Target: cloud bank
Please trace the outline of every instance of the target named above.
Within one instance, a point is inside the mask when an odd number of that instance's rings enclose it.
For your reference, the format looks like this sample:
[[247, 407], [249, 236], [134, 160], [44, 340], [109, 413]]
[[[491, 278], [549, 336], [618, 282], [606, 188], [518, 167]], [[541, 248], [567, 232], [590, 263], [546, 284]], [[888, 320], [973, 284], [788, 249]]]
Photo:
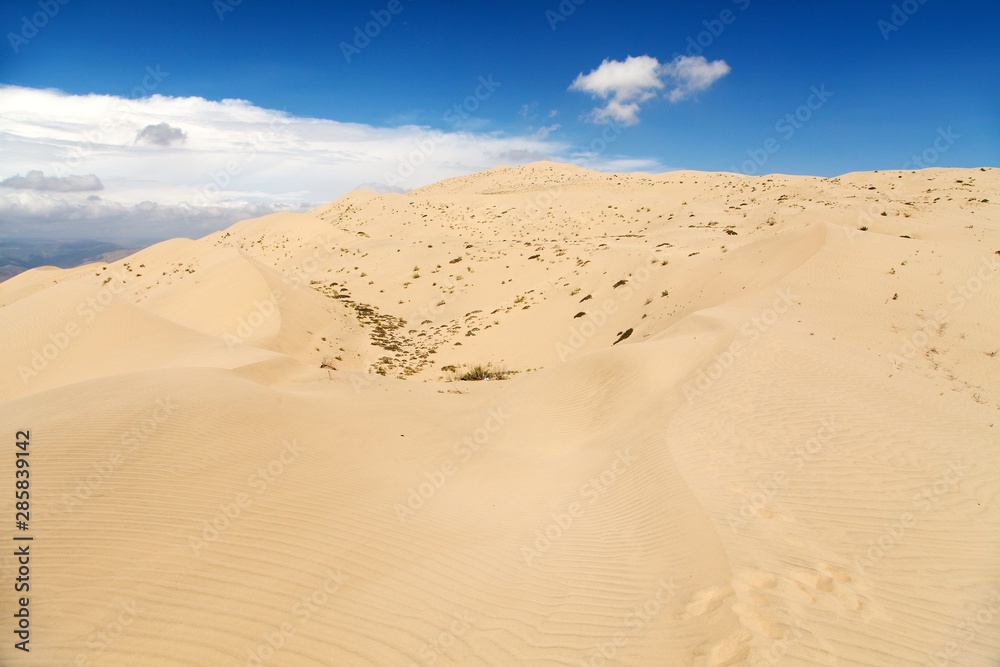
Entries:
[[679, 56], [666, 64], [651, 56], [644, 56], [628, 57], [623, 61], [605, 59], [599, 67], [586, 74], [580, 73], [570, 86], [568, 90], [586, 93], [607, 101], [603, 107], [594, 108], [589, 117], [593, 122], [602, 123], [613, 121], [625, 125], [633, 125], [639, 121], [638, 115], [642, 104], [657, 97], [664, 90], [666, 98], [672, 102], [679, 102], [707, 88], [731, 71], [725, 60], [708, 61], [704, 56]]
[[[56, 91], [0, 85], [0, 180], [0, 235], [118, 240], [200, 236], [246, 218], [277, 211], [305, 211], [332, 200], [361, 185], [388, 191], [403, 191], [451, 177], [507, 164], [543, 159], [575, 161], [589, 167], [614, 169], [621, 164], [621, 155], [576, 153], [571, 145], [549, 139], [550, 126], [512, 136], [494, 132], [446, 131], [415, 125], [384, 127], [295, 116], [239, 100], [212, 101], [195, 97], [180, 98], [157, 95], [136, 99], [104, 95], [71, 95]], [[637, 160], [651, 171], [659, 166], [655, 160]]]
[[55, 176], [45, 176], [42, 171], [32, 170], [24, 176], [14, 175], [0, 182], [0, 187], [41, 191], [68, 192], [86, 192], [103, 190], [104, 186], [95, 174], [83, 175], [70, 175], [61, 177]]

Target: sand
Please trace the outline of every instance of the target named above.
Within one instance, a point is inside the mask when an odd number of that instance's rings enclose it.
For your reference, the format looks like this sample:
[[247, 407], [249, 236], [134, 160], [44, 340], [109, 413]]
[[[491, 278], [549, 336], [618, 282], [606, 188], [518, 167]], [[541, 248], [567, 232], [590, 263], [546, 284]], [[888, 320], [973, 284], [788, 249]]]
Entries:
[[[308, 214], [283, 214], [245, 221], [201, 239], [167, 241], [110, 264], [29, 271], [0, 284], [0, 416], [7, 452], [0, 466], [9, 547], [0, 558], [1, 665], [574, 665], [997, 665], [1000, 652], [1000, 170], [941, 169], [848, 174], [834, 179], [713, 173], [607, 174], [549, 162], [455, 178], [404, 195], [355, 192]], [[15, 434], [30, 430], [30, 529], [14, 528]], [[30, 536], [30, 593], [14, 593], [19, 566], [14, 536]], [[30, 654], [15, 648], [20, 595], [29, 596]], [[479, 364], [492, 374], [488, 382], [457, 379]]]

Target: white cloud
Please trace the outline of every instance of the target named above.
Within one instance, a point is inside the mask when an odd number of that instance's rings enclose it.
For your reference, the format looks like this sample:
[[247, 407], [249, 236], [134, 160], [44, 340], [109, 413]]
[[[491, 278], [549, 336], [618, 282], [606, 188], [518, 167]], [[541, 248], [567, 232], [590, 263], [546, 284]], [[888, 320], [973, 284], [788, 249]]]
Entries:
[[716, 81], [729, 73], [731, 69], [723, 59], [709, 62], [702, 56], [679, 56], [669, 63], [663, 65], [663, 74], [673, 80], [674, 85], [668, 96], [670, 100], [675, 102], [684, 99], [690, 95], [709, 88]]
[[637, 172], [656, 173], [666, 171], [658, 162], [654, 160], [617, 155], [609, 155], [587, 151], [573, 153], [572, 158], [573, 163], [588, 169], [614, 173], [627, 172]]
[[661, 66], [658, 60], [650, 56], [629, 57], [624, 61], [604, 60], [599, 67], [586, 75], [581, 73], [571, 85], [569, 90], [579, 90], [605, 99], [609, 97], [620, 102], [627, 102], [638, 99], [648, 99], [655, 91], [664, 88], [664, 83], [660, 80], [659, 71]]
[[[540, 104], [536, 101], [520, 105], [520, 114], [524, 119], [528, 121], [527, 131], [531, 133], [530, 136], [539, 140], [545, 140], [554, 132], [560, 129], [561, 125], [557, 123], [553, 123], [549, 125], [542, 125], [537, 127], [533, 124], [540, 118]], [[551, 119], [558, 115], [558, 111], [555, 108], [545, 113], [547, 119]]]
[[498, 154], [496, 157], [499, 163], [505, 165], [513, 165], [526, 164], [532, 162], [549, 159], [547, 155], [541, 153], [520, 149], [516, 149]]
[[31, 170], [25, 176], [15, 175], [0, 182], [0, 186], [10, 188], [43, 191], [68, 192], [100, 191], [104, 187], [99, 178], [94, 174], [84, 175], [77, 175], [73, 174], [62, 177], [50, 176], [45, 176], [43, 172], [38, 170]]
[[605, 105], [594, 109], [590, 115], [591, 121], [599, 123], [613, 121], [626, 125], [636, 124], [641, 104], [657, 97], [660, 91], [666, 90], [666, 98], [673, 102], [677, 102], [709, 87], [716, 81], [730, 72], [730, 67], [722, 60], [709, 62], [702, 56], [679, 56], [667, 63], [661, 63], [654, 57], [644, 55], [635, 57], [629, 56], [623, 61], [605, 59], [599, 67], [586, 74], [580, 73], [570, 86], [568, 90], [583, 92], [607, 101]]
[[[70, 95], [57, 91], [0, 85], [0, 178], [28, 172], [40, 173], [19, 178], [44, 186], [0, 188], [0, 236], [46, 236], [60, 238], [142, 239], [205, 235], [239, 220], [276, 211], [304, 211], [332, 200], [361, 185], [390, 192], [408, 189], [497, 166], [543, 159], [574, 161], [574, 147], [548, 137], [554, 126], [518, 135], [437, 130], [423, 126], [384, 127], [294, 116], [239, 100], [211, 101], [196, 97], [176, 98], [157, 95], [137, 100], [105, 95]], [[621, 156], [586, 156], [587, 165], [597, 169], [617, 163]], [[100, 197], [91, 196], [81, 185], [104, 184]], [[135, 141], [149, 131], [170, 145], [167, 151], [161, 141]], [[656, 160], [643, 160], [653, 170]], [[184, 133], [183, 143], [174, 130]]]
[[128, 240], [133, 239], [157, 239], [181, 235], [198, 236], [229, 225], [238, 220], [284, 211], [296, 211], [311, 207], [282, 203], [231, 201], [199, 206], [188, 204], [162, 204], [148, 199], [128, 204], [93, 195], [85, 197], [60, 196], [38, 191], [23, 191], [13, 195], [0, 197], [0, 231], [5, 235], [13, 237], [48, 237], [68, 239], [87, 238]]
[[551, 124], [553, 125], [539, 127], [535, 130], [533, 135], [535, 138], [544, 140], [552, 133], [560, 129], [562, 125], [558, 124]]

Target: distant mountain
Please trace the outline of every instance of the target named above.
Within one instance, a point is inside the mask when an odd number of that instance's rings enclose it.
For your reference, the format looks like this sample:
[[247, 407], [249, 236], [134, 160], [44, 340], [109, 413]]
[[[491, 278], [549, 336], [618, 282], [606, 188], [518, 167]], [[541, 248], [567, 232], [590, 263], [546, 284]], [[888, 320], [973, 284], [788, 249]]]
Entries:
[[68, 241], [27, 239], [2, 239], [0, 243], [0, 283], [24, 271], [41, 266], [55, 266], [61, 268], [70, 268], [93, 262], [112, 262], [131, 254], [142, 247], [125, 247], [106, 242], [88, 240]]

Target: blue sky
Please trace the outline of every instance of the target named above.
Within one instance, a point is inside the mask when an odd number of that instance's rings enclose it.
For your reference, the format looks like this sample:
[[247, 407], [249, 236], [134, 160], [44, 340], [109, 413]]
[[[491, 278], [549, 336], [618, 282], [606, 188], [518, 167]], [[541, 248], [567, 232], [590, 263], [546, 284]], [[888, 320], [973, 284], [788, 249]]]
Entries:
[[[72, 187], [52, 181], [10, 181], [0, 194], [20, 199], [0, 209], [0, 234], [26, 234], [35, 229], [73, 235], [118, 231], [142, 200], [163, 206], [151, 235], [206, 232], [246, 212], [289, 209], [330, 200], [357, 185], [402, 189], [494, 165], [546, 157], [603, 169], [686, 169], [823, 175], [911, 166], [913, 156], [933, 157], [932, 166], [1000, 166], [1000, 49], [995, 36], [1000, 10], [995, 2], [766, 2], [759, 0], [636, 3], [582, 2], [435, 3], [425, 0], [320, 3], [249, 0], [183, 0], [149, 3], [108, 0], [7, 0], [0, 9], [4, 41], [0, 48], [0, 117], [21, 117], [21, 123], [0, 127], [0, 181], [38, 171], [51, 178], [97, 175], [104, 187], [88, 200], [55, 202], [53, 192]], [[199, 143], [198, 127], [221, 136], [250, 130], [214, 125], [226, 107], [193, 104], [191, 97], [212, 103], [243, 99], [239, 114], [261, 127], [255, 109], [281, 112], [283, 150], [262, 143], [252, 162], [211, 191], [213, 212], [169, 220], [219, 169], [205, 168], [208, 143]], [[108, 113], [105, 107], [67, 119], [65, 110], [93, 95], [131, 100], [128, 140], [102, 136], [102, 148], [55, 174], [61, 151]], [[319, 167], [330, 166], [330, 178], [297, 189], [281, 182], [303, 179], [282, 169], [297, 142]], [[402, 183], [388, 177], [422, 135], [447, 138], [449, 151], [432, 151]], [[370, 42], [357, 41], [348, 61], [341, 47], [374, 20], [373, 11], [387, 24], [369, 26]], [[156, 144], [139, 139], [142, 128], [164, 124], [167, 136]], [[613, 143], [594, 143], [610, 122], [614, 123]], [[25, 194], [10, 183], [48, 183]], [[464, 103], [472, 108], [461, 118], [446, 111]], [[51, 224], [31, 219], [30, 211], [47, 211]], [[378, 150], [385, 164], [373, 165], [364, 153]], [[65, 136], [39, 137], [50, 127], [64, 128]], [[62, 94], [31, 95], [30, 89], [54, 89]], [[632, 110], [608, 112], [616, 99]], [[703, 58], [679, 67], [677, 56]], [[173, 164], [177, 172], [165, 173], [154, 165]], [[55, 224], [60, 214], [80, 224]], [[117, 222], [106, 219], [113, 199]], [[126, 162], [141, 173], [130, 180]], [[173, 99], [144, 102], [151, 94]]]

